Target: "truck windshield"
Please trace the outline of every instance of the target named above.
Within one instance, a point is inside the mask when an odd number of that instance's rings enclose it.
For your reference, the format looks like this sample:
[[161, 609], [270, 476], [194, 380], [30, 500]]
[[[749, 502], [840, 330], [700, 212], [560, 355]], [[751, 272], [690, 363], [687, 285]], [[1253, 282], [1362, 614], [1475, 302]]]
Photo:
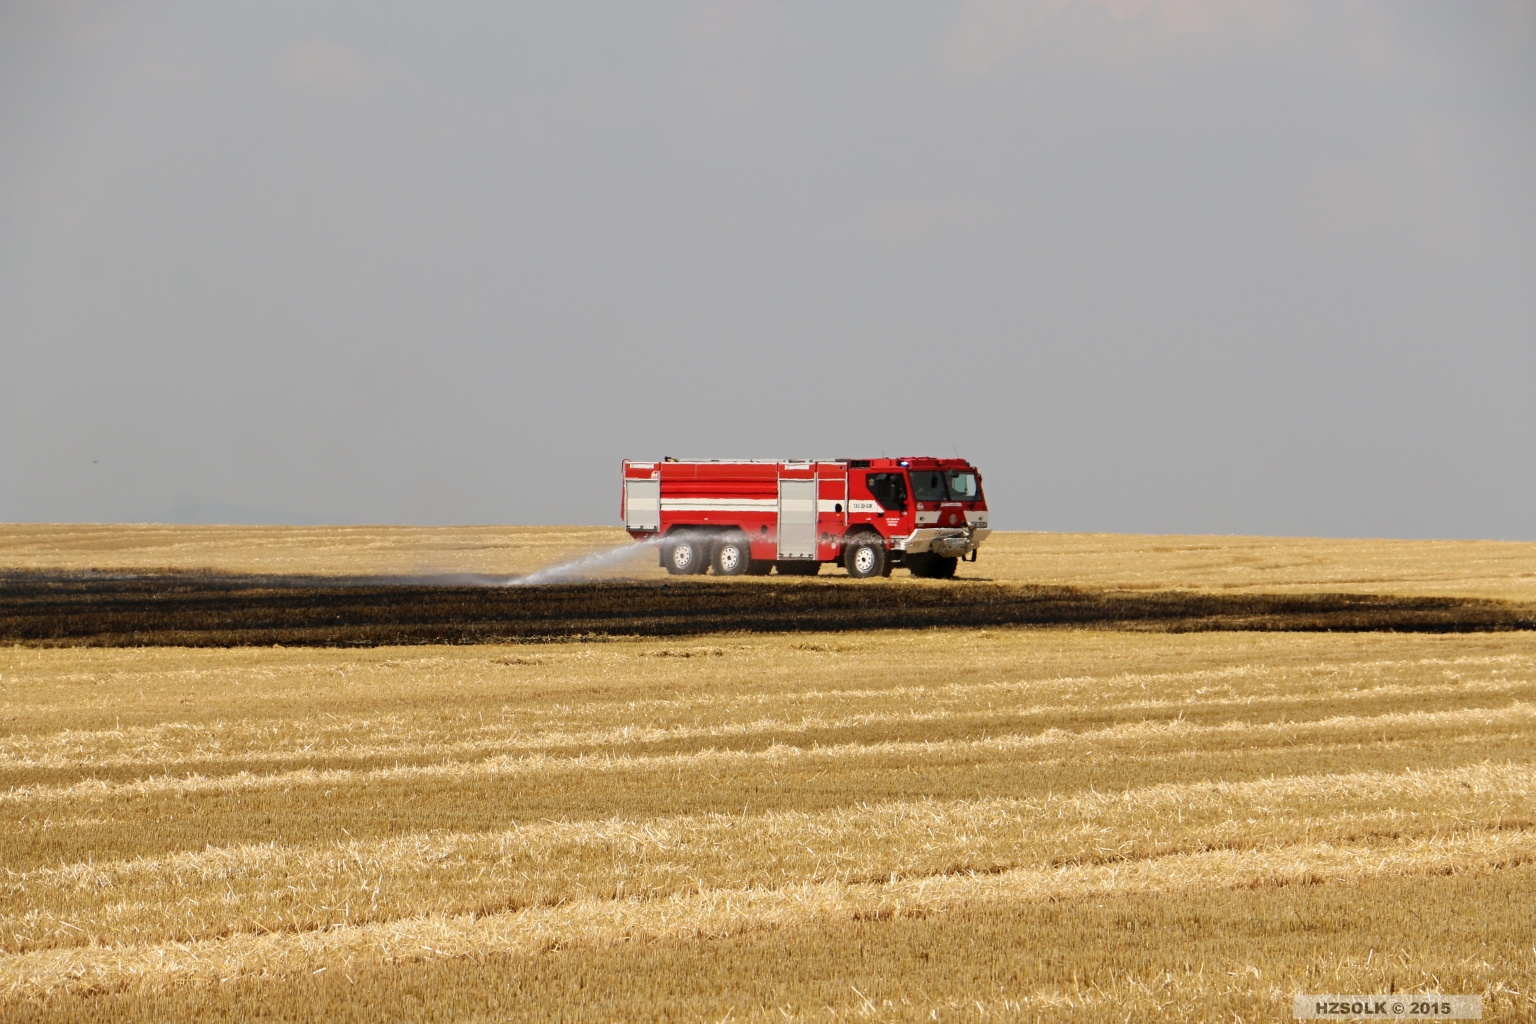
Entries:
[[932, 502], [945, 500], [946, 493], [943, 473], [939, 471], [921, 470], [915, 470], [910, 473], [914, 499], [920, 502]]
[[913, 496], [918, 502], [959, 501], [974, 501], [978, 495], [977, 479], [974, 472], [954, 470], [913, 470], [911, 474]]
[[968, 501], [975, 500], [978, 496], [978, 487], [976, 474], [972, 472], [951, 470], [946, 473], [948, 494], [951, 500], [962, 501]]

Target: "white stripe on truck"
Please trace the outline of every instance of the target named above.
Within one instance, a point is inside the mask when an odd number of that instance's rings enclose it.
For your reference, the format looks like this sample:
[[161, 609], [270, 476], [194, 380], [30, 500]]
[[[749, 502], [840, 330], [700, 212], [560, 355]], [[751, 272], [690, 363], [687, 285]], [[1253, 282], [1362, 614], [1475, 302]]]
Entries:
[[775, 511], [778, 507], [778, 500], [772, 499], [663, 499], [660, 504], [663, 511]]

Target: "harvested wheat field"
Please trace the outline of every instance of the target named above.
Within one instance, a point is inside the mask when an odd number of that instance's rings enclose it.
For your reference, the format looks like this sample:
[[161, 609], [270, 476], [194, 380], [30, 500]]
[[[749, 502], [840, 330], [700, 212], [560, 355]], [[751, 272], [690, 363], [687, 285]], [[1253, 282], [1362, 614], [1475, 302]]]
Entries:
[[[1197, 632], [1069, 626], [798, 629], [397, 646], [3, 646], [0, 665], [0, 1020], [1238, 1020], [1288, 1019], [1294, 994], [1405, 991], [1482, 994], [1486, 1020], [1527, 1020], [1536, 1009], [1536, 631], [1255, 630], [1237, 622]], [[1466, 546], [1274, 542], [1273, 563], [1242, 569], [1266, 543], [1251, 539], [1013, 537], [1001, 543], [994, 584], [1071, 586], [1074, 562], [1099, 591], [1363, 595], [1531, 602], [1536, 545]], [[529, 572], [517, 540], [445, 530], [418, 564], [456, 549], [454, 565], [413, 565], [404, 540], [366, 565], [366, 531], [318, 541], [312, 564], [286, 539], [261, 569], [205, 546], [210, 531], [155, 535], [162, 555], [6, 528], [0, 568], [34, 572], [208, 570], [229, 573]], [[757, 587], [771, 601], [805, 583], [768, 580]], [[966, 580], [943, 591], [964, 602]]]

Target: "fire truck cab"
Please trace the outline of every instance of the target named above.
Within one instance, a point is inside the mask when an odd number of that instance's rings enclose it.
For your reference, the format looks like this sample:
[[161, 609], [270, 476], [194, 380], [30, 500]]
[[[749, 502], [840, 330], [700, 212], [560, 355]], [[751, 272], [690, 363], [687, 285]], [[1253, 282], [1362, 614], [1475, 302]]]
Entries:
[[980, 473], [964, 459], [915, 457], [816, 461], [698, 461], [667, 458], [656, 462], [624, 461], [621, 515], [635, 540], [659, 542], [661, 565], [674, 574], [762, 575], [776, 570], [784, 575], [815, 575], [825, 563], [841, 565], [855, 578], [886, 576], [898, 565], [921, 577], [950, 578], [961, 559], [975, 561], [979, 544], [990, 532]]

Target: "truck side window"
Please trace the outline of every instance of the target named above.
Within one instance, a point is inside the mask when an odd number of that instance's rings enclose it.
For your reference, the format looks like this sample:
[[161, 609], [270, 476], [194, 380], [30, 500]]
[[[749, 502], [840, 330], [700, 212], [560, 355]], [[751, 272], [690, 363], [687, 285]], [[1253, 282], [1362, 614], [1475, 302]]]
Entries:
[[888, 511], [905, 511], [907, 502], [906, 484], [902, 473], [870, 473], [865, 476], [866, 486], [879, 504]]

